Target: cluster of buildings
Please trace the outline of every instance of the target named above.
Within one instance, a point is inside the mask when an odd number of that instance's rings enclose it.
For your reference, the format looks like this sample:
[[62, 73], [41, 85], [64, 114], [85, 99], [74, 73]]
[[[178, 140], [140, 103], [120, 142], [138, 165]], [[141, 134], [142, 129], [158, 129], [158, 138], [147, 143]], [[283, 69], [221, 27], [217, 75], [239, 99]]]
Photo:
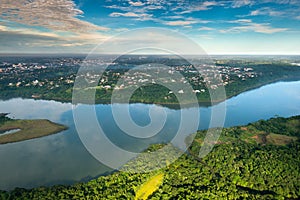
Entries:
[[0, 84], [5, 86], [12, 87], [31, 87], [29, 86], [42, 87], [46, 86], [50, 89], [57, 88], [62, 84], [73, 84], [75, 75], [70, 75], [66, 77], [62, 75], [62, 76], [49, 79], [44, 77], [47, 77], [47, 73], [49, 73], [57, 71], [57, 68], [51, 62], [51, 66], [48, 64], [43, 65], [36, 63], [19, 63], [15, 64], [6, 62], [3, 62], [0, 66]]
[[[256, 72], [255, 72], [253, 68], [245, 67], [246, 68], [240, 67], [214, 66], [202, 66], [196, 69], [192, 66], [181, 66], [166, 68], [151, 68], [151, 66], [140, 71], [129, 71], [122, 75], [122, 74], [115, 70], [108, 71], [100, 80], [100, 87], [106, 89], [124, 89], [127, 87], [139, 86], [143, 84], [160, 84], [158, 83], [171, 84], [189, 84], [193, 86], [195, 93], [200, 93], [205, 92], [207, 87], [210, 87], [210, 89], [216, 89], [221, 86], [225, 86], [235, 81], [243, 81], [254, 78], [260, 75]], [[183, 75], [181, 76], [175, 75], [176, 71]], [[184, 90], [179, 90], [178, 93], [184, 93]], [[119, 84], [116, 85], [116, 80], [119, 80]]]
[[[233, 67], [217, 65], [219, 66], [204, 64], [200, 65], [195, 68], [191, 65], [184, 65], [168, 67], [157, 67], [150, 65], [142, 70], [134, 70], [132, 65], [132, 70], [124, 73], [124, 68], [120, 65], [112, 64], [113, 67], [109, 68], [101, 75], [96, 72], [90, 71], [86, 73], [83, 77], [89, 83], [94, 85], [98, 84], [97, 88], [101, 88], [106, 90], [115, 89], [119, 90], [124, 89], [127, 87], [138, 86], [148, 84], [157, 84], [161, 83], [170, 84], [189, 84], [193, 86], [195, 93], [201, 93], [206, 92], [207, 88], [213, 89], [217, 89], [218, 87], [225, 86], [235, 81], [251, 79], [263, 75], [256, 72], [253, 68], [247, 67]], [[72, 86], [75, 80], [77, 73], [68, 73], [68, 69], [75, 68], [72, 72], [77, 71], [80, 66], [80, 61], [77, 59], [68, 59], [66, 60], [59, 60], [55, 62], [42, 64], [34, 63], [11, 63], [3, 62], [0, 66], [0, 84], [5, 84], [10, 87], [27, 87], [31, 86], [42, 87], [46, 87], [50, 89], [58, 88], [62, 85]], [[47, 78], [47, 75], [41, 73], [45, 73], [56, 73], [57, 67], [64, 68], [65, 73], [55, 77]], [[99, 64], [108, 66], [111, 61], [91, 60], [84, 65], [95, 65]], [[182, 89], [176, 91], [180, 94], [186, 92]], [[182, 76], [176, 75], [176, 72], [180, 73]]]

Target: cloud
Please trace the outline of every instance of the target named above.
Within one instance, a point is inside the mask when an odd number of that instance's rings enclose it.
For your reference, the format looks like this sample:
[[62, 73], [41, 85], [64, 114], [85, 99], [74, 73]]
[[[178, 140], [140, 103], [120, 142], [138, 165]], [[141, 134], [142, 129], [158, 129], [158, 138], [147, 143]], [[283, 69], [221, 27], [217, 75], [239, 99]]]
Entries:
[[232, 5], [231, 4], [232, 8], [237, 8], [245, 6], [250, 6], [256, 3], [254, 2], [256, 1], [248, 0], [233, 0]]
[[152, 20], [152, 16], [151, 14], [141, 13], [128, 12], [124, 13], [116, 12], [111, 13], [109, 16], [112, 17], [127, 17], [136, 18], [138, 20], [144, 21], [148, 20]]
[[115, 31], [120, 32], [130, 31], [129, 30], [128, 28], [117, 28], [119, 29], [115, 29]]
[[190, 21], [179, 20], [175, 21], [168, 21], [163, 23], [170, 26], [184, 26], [194, 24], [198, 22], [196, 21]]
[[272, 3], [279, 4], [294, 5], [298, 5], [300, 4], [299, 0], [262, 0], [261, 3]]
[[142, 6], [145, 4], [139, 1], [135, 2], [131, 1], [129, 1], [129, 4], [133, 6]]
[[127, 12], [142, 13], [148, 13], [153, 11], [154, 10], [161, 10], [161, 16], [169, 14], [170, 11], [175, 12], [173, 11], [177, 11], [176, 14], [186, 14], [198, 11], [208, 10], [215, 6], [219, 6], [224, 5], [223, 0], [222, 2], [214, 1], [195, 1], [181, 0], [177, 1], [171, 0], [172, 1], [166, 0], [150, 0], [142, 1], [144, 2], [138, 1], [134, 2], [130, 0], [129, 0], [118, 1], [123, 3], [121, 4], [116, 4], [105, 6], [106, 8], [117, 9], [121, 11]]
[[216, 29], [209, 27], [202, 26], [204, 27], [201, 27], [197, 30], [202, 31], [211, 31]]
[[[134, 2], [129, 0], [129, 1], [124, 1], [123, 0], [121, 5], [119, 5], [115, 3], [111, 5], [109, 5], [103, 6], [107, 8], [119, 10], [125, 12], [143, 13], [147, 13], [150, 11], [162, 9], [166, 9], [164, 7], [166, 4], [166, 2], [151, 2], [147, 1], [143, 3], [144, 2]], [[126, 3], [126, 2], [127, 2], [127, 6]]]
[[185, 17], [181, 15], [175, 15], [171, 16], [166, 16], [162, 18], [169, 19], [184, 19]]
[[252, 23], [252, 20], [250, 19], [239, 19], [237, 20], [233, 20], [228, 22], [231, 23], [246, 23], [244, 24], [248, 23]]
[[172, 20], [174, 21], [160, 20], [159, 22], [166, 25], [171, 26], [188, 26], [194, 24], [203, 23], [205, 24], [210, 22], [211, 21], [198, 19], [192, 17], [188, 17], [190, 18], [187, 18], [183, 20]]
[[121, 17], [119, 16], [128, 17], [149, 17], [152, 15], [144, 14], [139, 14], [132, 12], [122, 13], [116, 12], [111, 13], [109, 16], [114, 17]]
[[187, 45], [187, 38], [180, 34], [174, 31], [168, 31], [164, 29], [148, 28], [143, 29], [137, 29], [136, 31], [123, 34], [116, 38], [110, 38], [113, 39], [103, 43], [103, 45], [98, 48], [95, 53], [118, 54], [123, 54], [124, 52], [128, 52], [128, 48], [129, 49], [133, 50], [132, 53], [138, 53], [146, 51], [169, 53], [172, 51], [177, 53], [180, 55], [181, 53], [186, 54], [200, 54], [199, 49], [197, 43], [192, 43], [196, 46], [191, 45]]
[[194, 12], [199, 11], [208, 10], [212, 8], [214, 6], [219, 6], [224, 4], [219, 2], [213, 1], [206, 1], [202, 2], [199, 2], [190, 4], [190, 2], [186, 2], [181, 8], [180, 6], [175, 9], [180, 9], [184, 11], [178, 12], [176, 13], [181, 14], [185, 14]]
[[237, 20], [229, 21], [229, 23], [237, 23], [241, 25], [239, 26], [235, 26], [225, 30], [225, 29], [219, 31], [222, 33], [236, 33], [253, 31], [253, 32], [269, 34], [287, 31], [289, 29], [285, 28], [277, 28], [271, 27], [269, 23], [260, 23], [262, 24], [252, 22], [252, 20], [248, 19], [241, 19]]
[[26, 52], [47, 52], [51, 51], [58, 52], [65, 52], [69, 49], [65, 49], [67, 48], [76, 47], [78, 51], [75, 52], [87, 52], [99, 43], [104, 41], [110, 37], [97, 32], [81, 33], [71, 33], [60, 35], [59, 33], [51, 31], [47, 32], [43, 32], [36, 29], [30, 28], [13, 28], [2, 26], [0, 24], [0, 44], [5, 47], [0, 50], [0, 52], [19, 52], [26, 49]]
[[0, 25], [0, 31], [6, 31], [7, 30], [6, 26], [4, 26]]
[[227, 3], [229, 3], [231, 2], [231, 7], [234, 8], [238, 8], [246, 6], [250, 6], [250, 7], [255, 5], [270, 4], [287, 5], [298, 6], [300, 5], [300, 1], [298, 0], [258, 0], [231, 0], [233, 1], [227, 1]]
[[284, 12], [278, 11], [276, 11], [268, 7], [264, 7], [266, 8], [262, 8], [255, 10], [251, 11], [249, 15], [252, 16], [264, 15], [273, 16], [280, 16], [284, 14]]
[[49, 29], [63, 31], [82, 32], [95, 31], [99, 30], [103, 31], [108, 30], [108, 28], [95, 25], [91, 23], [78, 19], [83, 13], [81, 10], [77, 9], [73, 1], [69, 0], [33, 0], [19, 1], [1, 0], [0, 15], [1, 18], [9, 21], [27, 25], [32, 26], [40, 26], [45, 27]]
[[40, 35], [25, 33], [13, 31], [1, 31], [0, 34], [0, 40], [1, 46], [5, 46], [5, 48], [1, 48], [0, 52], [12, 52], [16, 51], [20, 49], [24, 49], [28, 50], [28, 48], [35, 48], [38, 43], [40, 45], [42, 42], [44, 47], [45, 46], [49, 47], [55, 44], [57, 44], [63, 42], [56, 37], [43, 35], [42, 34]]
[[[128, 0], [124, 0], [118, 1], [120, 0], [116, 0], [114, 1], [107, 1], [106, 0], [107, 4], [103, 6], [106, 8], [113, 9], [113, 12], [108, 15], [111, 17], [130, 17], [135, 19], [133, 20], [145, 21], [150, 20], [154, 21], [161, 17], [159, 17], [155, 19], [154, 15], [157, 9], [158, 10], [165, 10], [166, 8], [165, 7], [167, 3], [165, 0], [158, 0], [160, 1], [154, 0], [136, 1]], [[159, 13], [162, 14], [165, 12], [163, 11]]]

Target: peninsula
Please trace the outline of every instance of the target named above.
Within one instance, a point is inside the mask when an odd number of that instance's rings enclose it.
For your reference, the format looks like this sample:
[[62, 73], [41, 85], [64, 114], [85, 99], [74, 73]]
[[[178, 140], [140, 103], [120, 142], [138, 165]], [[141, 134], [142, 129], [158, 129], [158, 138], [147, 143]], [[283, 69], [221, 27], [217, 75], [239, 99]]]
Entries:
[[43, 119], [33, 120], [28, 120], [12, 119], [7, 117], [4, 113], [0, 114], [0, 144], [2, 144], [18, 142], [35, 138], [38, 138], [57, 133], [67, 129], [67, 127], [63, 125], [51, 122], [51, 121]]

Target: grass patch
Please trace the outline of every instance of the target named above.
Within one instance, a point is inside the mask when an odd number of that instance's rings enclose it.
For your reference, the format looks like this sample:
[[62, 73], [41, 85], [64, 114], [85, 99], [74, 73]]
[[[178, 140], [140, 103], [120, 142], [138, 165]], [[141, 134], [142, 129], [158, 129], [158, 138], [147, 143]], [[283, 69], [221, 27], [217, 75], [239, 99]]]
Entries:
[[287, 136], [285, 135], [275, 134], [272, 133], [266, 136], [267, 144], [280, 145], [286, 145], [291, 143], [292, 142], [297, 140], [297, 137]]
[[156, 191], [163, 182], [164, 173], [160, 173], [156, 175], [150, 178], [150, 179], [140, 186], [139, 190], [136, 193], [135, 200], [144, 200], [148, 199], [148, 197]]
[[0, 144], [12, 143], [41, 137], [57, 133], [67, 129], [67, 127], [59, 124], [54, 123], [48, 120], [42, 119], [40, 120], [11, 120], [7, 121], [2, 124], [0, 124], [0, 133], [7, 131], [15, 129], [20, 129], [20, 131], [14, 133], [2, 135], [0, 134]]

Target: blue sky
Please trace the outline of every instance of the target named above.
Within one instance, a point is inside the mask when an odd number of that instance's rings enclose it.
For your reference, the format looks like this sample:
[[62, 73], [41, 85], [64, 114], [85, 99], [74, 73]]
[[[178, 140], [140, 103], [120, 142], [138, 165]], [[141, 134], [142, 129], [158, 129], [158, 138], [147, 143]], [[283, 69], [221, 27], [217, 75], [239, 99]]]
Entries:
[[[0, 14], [0, 53], [88, 53], [98, 44], [106, 40], [115, 41], [111, 37], [121, 33], [139, 28], [153, 27], [169, 29], [185, 35], [196, 42], [209, 54], [300, 54], [300, 0], [247, 0], [205, 1], [179, 0], [175, 1], [169, 0], [49, 0], [26, 0], [22, 1], [6, 0], [1, 0]], [[143, 35], [139, 35], [139, 41], [143, 43]], [[146, 42], [151, 42], [151, 38], [144, 38]], [[128, 41], [128, 45], [134, 41]], [[164, 40], [169, 36], [165, 35]]]

